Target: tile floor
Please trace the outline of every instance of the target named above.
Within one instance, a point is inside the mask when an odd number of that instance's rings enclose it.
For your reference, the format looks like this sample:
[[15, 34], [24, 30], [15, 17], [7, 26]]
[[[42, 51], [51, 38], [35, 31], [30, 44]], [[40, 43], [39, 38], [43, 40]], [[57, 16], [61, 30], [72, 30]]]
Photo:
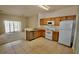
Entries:
[[12, 42], [2, 45], [0, 45], [0, 54], [72, 54], [73, 52], [72, 48], [67, 47], [63, 45], [56, 43], [58, 42], [48, 40], [42, 37], [38, 38], [34, 40], [30, 41], [23, 40], [19, 40]]

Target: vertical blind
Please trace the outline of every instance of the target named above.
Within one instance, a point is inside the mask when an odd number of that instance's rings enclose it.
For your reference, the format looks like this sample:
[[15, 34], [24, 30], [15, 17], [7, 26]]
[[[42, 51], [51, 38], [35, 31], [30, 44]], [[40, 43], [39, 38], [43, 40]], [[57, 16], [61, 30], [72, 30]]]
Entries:
[[19, 21], [4, 21], [5, 29], [6, 34], [7, 33], [10, 32], [21, 31], [21, 22]]

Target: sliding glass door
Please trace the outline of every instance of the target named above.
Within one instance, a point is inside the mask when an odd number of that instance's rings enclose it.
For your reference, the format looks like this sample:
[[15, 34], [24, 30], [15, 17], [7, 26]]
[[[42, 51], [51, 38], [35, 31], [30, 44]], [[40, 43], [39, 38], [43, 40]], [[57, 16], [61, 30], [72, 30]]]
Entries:
[[19, 21], [4, 21], [5, 29], [6, 34], [7, 33], [10, 32], [21, 31], [21, 22]]

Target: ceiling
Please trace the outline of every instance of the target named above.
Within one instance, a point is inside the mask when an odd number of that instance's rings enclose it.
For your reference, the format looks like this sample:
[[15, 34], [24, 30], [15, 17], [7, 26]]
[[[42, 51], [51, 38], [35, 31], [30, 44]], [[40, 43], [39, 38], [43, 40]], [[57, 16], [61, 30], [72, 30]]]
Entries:
[[54, 11], [68, 7], [72, 7], [71, 6], [65, 5], [47, 5], [51, 8], [50, 9], [49, 11], [43, 10], [45, 9], [40, 8], [36, 5], [0, 5], [0, 13], [3, 13], [12, 15], [25, 16], [29, 17], [30, 16], [37, 15], [39, 13], [46, 12], [50, 12], [50, 11], [54, 12]]

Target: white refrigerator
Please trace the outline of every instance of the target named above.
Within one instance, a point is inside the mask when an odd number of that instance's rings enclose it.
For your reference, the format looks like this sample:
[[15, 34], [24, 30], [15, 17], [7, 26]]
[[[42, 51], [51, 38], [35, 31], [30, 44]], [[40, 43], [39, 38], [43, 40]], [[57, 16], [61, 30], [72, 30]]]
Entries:
[[58, 43], [65, 44], [63, 45], [71, 46], [71, 44], [73, 40], [72, 41], [73, 37], [72, 39], [73, 34], [72, 36], [73, 32], [73, 28], [74, 30], [73, 25], [74, 21], [72, 20], [65, 20], [67, 21], [62, 21], [60, 22], [59, 33], [59, 39]]

